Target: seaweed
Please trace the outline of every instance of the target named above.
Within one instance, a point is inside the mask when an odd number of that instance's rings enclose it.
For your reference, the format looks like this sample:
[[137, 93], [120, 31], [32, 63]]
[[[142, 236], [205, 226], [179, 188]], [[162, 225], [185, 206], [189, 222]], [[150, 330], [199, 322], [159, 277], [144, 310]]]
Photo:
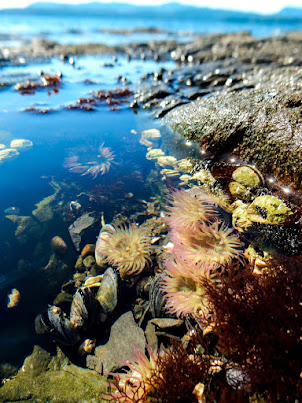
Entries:
[[210, 299], [215, 311], [215, 321], [214, 330], [219, 339], [217, 347], [229, 360], [236, 362], [247, 375], [252, 393], [264, 393], [268, 402], [280, 401], [285, 402], [294, 401], [302, 398], [302, 381], [300, 376], [302, 364], [302, 309], [301, 298], [302, 292], [301, 259], [297, 257], [286, 258], [282, 256], [275, 264], [276, 269], [260, 276], [254, 276], [248, 267], [237, 273], [222, 279], [222, 286], [218, 289], [209, 283], [205, 284]]

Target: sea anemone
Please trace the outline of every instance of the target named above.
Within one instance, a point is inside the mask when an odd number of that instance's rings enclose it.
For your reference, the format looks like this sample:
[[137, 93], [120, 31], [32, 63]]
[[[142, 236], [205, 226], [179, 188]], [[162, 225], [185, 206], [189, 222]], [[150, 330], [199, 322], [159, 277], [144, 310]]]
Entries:
[[[147, 402], [147, 398], [152, 392], [158, 383], [151, 384], [149, 379], [154, 378], [154, 374], [157, 374], [158, 382], [160, 379], [157, 363], [158, 355], [157, 350], [153, 351], [149, 345], [146, 346], [148, 353], [149, 359], [143, 350], [136, 345], [136, 352], [132, 352], [133, 359], [122, 363], [123, 366], [127, 366], [129, 369], [126, 373], [120, 374], [112, 374], [114, 378], [114, 381], [109, 383], [110, 394], [102, 397], [107, 401], [113, 402], [134, 403], [142, 403]], [[117, 389], [113, 392], [111, 391]]]
[[224, 266], [230, 263], [234, 259], [241, 260], [243, 253], [242, 249], [243, 245], [237, 236], [233, 233], [233, 229], [228, 227], [226, 223], [220, 221], [216, 221], [209, 225], [201, 224], [196, 227], [194, 231], [181, 229], [180, 231], [174, 230], [171, 231], [171, 240], [174, 245], [173, 251], [176, 257], [181, 257], [189, 262], [193, 265], [200, 265], [202, 264], [214, 266]]
[[194, 230], [198, 227], [199, 223], [209, 222], [217, 217], [217, 211], [214, 206], [213, 199], [205, 191], [197, 187], [195, 187], [188, 190], [175, 190], [172, 194], [170, 204], [167, 208], [168, 212], [166, 219], [166, 221], [171, 228], [186, 228], [189, 230]]
[[151, 245], [151, 236], [148, 231], [144, 226], [138, 226], [133, 223], [128, 226], [123, 225], [114, 227], [113, 231], [108, 232], [107, 236], [98, 246], [98, 253], [101, 255], [106, 257], [106, 261], [113, 266], [116, 267], [119, 272], [122, 279], [137, 275], [143, 270], [147, 262], [150, 261]]
[[[211, 377], [210, 372], [210, 363], [206, 356], [200, 354], [200, 346], [207, 352], [207, 347], [201, 338], [192, 336], [189, 343], [185, 343], [172, 340], [170, 347], [153, 352], [149, 346], [147, 347], [149, 358], [139, 348], [134, 355], [134, 361], [123, 363], [129, 367], [129, 371], [125, 374], [113, 374], [114, 380], [109, 383], [110, 393], [102, 398], [109, 402], [134, 403], [161, 402], [170, 403], [181, 402], [194, 402], [198, 401], [203, 402], [208, 394]], [[203, 386], [202, 396], [201, 400], [196, 399], [196, 388]]]
[[108, 172], [111, 166], [114, 161], [115, 156], [109, 147], [104, 147], [104, 142], [96, 149], [91, 146], [85, 146], [73, 149], [69, 151], [69, 156], [65, 158], [64, 167], [69, 169], [70, 172], [75, 173], [81, 174], [82, 176], [87, 175], [91, 175], [94, 179], [100, 174], [102, 175]]
[[174, 260], [170, 259], [165, 262], [165, 270], [163, 273], [160, 288], [165, 296], [166, 302], [166, 310], [172, 314], [175, 314], [179, 317], [183, 317], [189, 314], [193, 315], [199, 322], [208, 317], [210, 312], [206, 293], [202, 283], [205, 281], [211, 281], [215, 283], [219, 281], [217, 277], [217, 271], [212, 273], [210, 270], [197, 270], [185, 261], [180, 259]]

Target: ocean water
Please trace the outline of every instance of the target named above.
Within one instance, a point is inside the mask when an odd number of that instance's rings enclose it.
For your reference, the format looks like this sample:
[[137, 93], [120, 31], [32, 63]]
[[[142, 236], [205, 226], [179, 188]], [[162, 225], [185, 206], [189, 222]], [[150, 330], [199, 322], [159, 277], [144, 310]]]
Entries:
[[[55, 13], [55, 15], [42, 13], [19, 14], [15, 12], [11, 14], [0, 11], [0, 37], [2, 46], [16, 46], [29, 41], [36, 37], [40, 37], [63, 44], [104, 43], [112, 46], [134, 42], [141, 42], [149, 40], [158, 40], [175, 39], [186, 42], [190, 40], [195, 32], [200, 34], [246, 31], [257, 37], [265, 37], [284, 34], [289, 31], [301, 29], [302, 24], [301, 13], [296, 13], [267, 16], [245, 13], [231, 13], [225, 14], [218, 10], [206, 10], [205, 14], [201, 12], [176, 10], [167, 14], [159, 11], [151, 14], [139, 8], [126, 15], [122, 13], [114, 12], [96, 16], [90, 14], [76, 15], [67, 11], [63, 14]], [[135, 31], [143, 28], [154, 28], [159, 29], [158, 33], [140, 32]], [[121, 32], [126, 30], [130, 32]]]
[[[71, 241], [67, 228], [76, 217], [70, 211], [70, 204], [73, 200], [81, 205], [79, 215], [89, 212], [103, 213], [106, 223], [119, 213], [129, 216], [142, 209], [142, 201], [148, 201], [159, 194], [162, 181], [155, 163], [146, 159], [146, 146], [140, 144], [140, 134], [144, 129], [159, 128], [163, 137], [169, 135], [147, 112], [139, 111], [136, 115], [127, 102], [111, 106], [103, 102], [96, 106], [94, 111], [69, 110], [67, 105], [75, 105], [78, 98], [91, 96], [91, 91], [121, 89], [125, 89], [116, 78], [122, 75], [130, 82], [127, 86], [131, 91], [143, 75], [156, 71], [161, 67], [171, 70], [175, 63], [133, 60], [129, 62], [121, 56], [111, 69], [103, 65], [113, 62], [111, 56], [76, 56], [75, 67], [56, 58], [44, 62], [4, 67], [0, 71], [0, 81], [11, 83], [0, 90], [0, 143], [9, 148], [12, 141], [18, 139], [30, 140], [32, 146], [18, 150], [18, 154], [13, 158], [4, 160], [0, 165], [0, 318], [2, 324], [0, 330], [0, 363], [7, 362], [19, 365], [32, 350], [34, 344], [44, 344], [46, 340], [35, 334], [34, 318], [51, 303], [60, 290], [61, 285], [72, 276], [72, 268], [78, 254]], [[0, 47], [21, 45], [38, 36], [64, 44], [98, 42], [113, 45], [147, 40], [176, 39], [188, 42], [195, 33], [248, 31], [257, 36], [275, 35], [298, 28], [298, 24], [271, 22], [270, 24], [250, 21], [216, 21], [200, 23], [194, 19], [176, 20], [137, 18], [82, 18], [70, 16], [1, 15], [0, 34]], [[93, 162], [100, 146], [108, 147], [114, 155], [107, 172], [94, 177], [70, 171], [67, 161], [72, 156], [82, 163]], [[21, 94], [13, 88], [19, 82], [37, 78], [40, 71], [53, 75], [60, 71], [62, 75], [62, 82], [57, 92], [41, 89], [32, 94]], [[50, 274], [45, 270], [52, 253], [50, 243], [54, 236], [61, 236], [68, 245], [67, 268], [65, 272]], [[55, 189], [60, 189], [50, 204], [52, 216], [42, 222], [33, 215], [37, 203], [54, 194]], [[156, 26], [164, 31], [155, 34], [133, 32], [126, 35], [104, 32], [110, 28], [130, 29]], [[20, 291], [21, 299], [17, 308], [7, 309], [7, 297], [14, 287]], [[180, 157], [185, 141], [179, 140], [175, 151]], [[12, 207], [20, 211], [10, 220], [7, 213]], [[50, 111], [44, 114], [25, 110], [30, 108]], [[94, 229], [89, 242], [95, 241], [98, 231]], [[191, 156], [198, 155], [198, 150], [191, 149]], [[32, 219], [28, 225], [24, 217]]]
[[[63, 75], [62, 84], [58, 92], [50, 94], [44, 88], [31, 95], [22, 95], [11, 85], [0, 92], [0, 112], [1, 120], [0, 143], [8, 147], [14, 139], [26, 139], [33, 143], [28, 149], [19, 149], [19, 155], [3, 161], [0, 165], [0, 313], [1, 320], [0, 341], [6, 348], [0, 351], [0, 362], [12, 362], [20, 365], [27, 354], [31, 352], [33, 344], [40, 341], [34, 333], [34, 317], [51, 303], [63, 284], [71, 276], [69, 272], [50, 280], [42, 270], [47, 264], [51, 254], [50, 241], [53, 236], [62, 236], [69, 248], [67, 261], [74, 265], [77, 253], [71, 242], [68, 227], [76, 217], [68, 217], [70, 201], [78, 201], [82, 206], [79, 215], [88, 212], [103, 212], [105, 220], [109, 223], [113, 216], [122, 211], [126, 214], [134, 213], [137, 200], [148, 200], [157, 189], [144, 184], [155, 163], [146, 159], [146, 147], [139, 144], [140, 132], [155, 125], [147, 113], [136, 114], [129, 107], [129, 102], [116, 106], [113, 111], [105, 102], [97, 106], [93, 112], [66, 109], [69, 104], [75, 104], [78, 98], [90, 96], [92, 91], [113, 89], [118, 86], [117, 77], [122, 74], [133, 83], [137, 82], [140, 77], [157, 69], [158, 65], [152, 61], [128, 61], [121, 57], [113, 68], [102, 67], [104, 63], [112, 62], [111, 56], [87, 56], [77, 58], [75, 67], [54, 58], [46, 63], [4, 68], [0, 73], [1, 79], [15, 82], [38, 77], [37, 73], [42, 70], [54, 75], [59, 69]], [[95, 178], [70, 172], [65, 166], [65, 160], [71, 155], [85, 155], [92, 162], [98, 147], [109, 147], [115, 158], [108, 172]], [[32, 214], [36, 204], [54, 192], [53, 181], [60, 186], [59, 194], [51, 205], [54, 217], [41, 223]], [[7, 218], [11, 206], [20, 211], [18, 217], [31, 217], [38, 226], [35, 230], [19, 228], [21, 235], [15, 236], [18, 225]], [[17, 288], [21, 295], [20, 305], [13, 309], [7, 309], [7, 298], [12, 288]], [[29, 107], [50, 108], [52, 112], [45, 114], [24, 111]], [[174, 65], [171, 61], [162, 65], [168, 69]], [[98, 230], [94, 232], [91, 242], [95, 242]], [[127, 194], [134, 194], [131, 200], [127, 199]], [[131, 89], [134, 83], [126, 87]], [[93, 193], [96, 199], [90, 199]], [[89, 84], [84, 82], [89, 79]]]

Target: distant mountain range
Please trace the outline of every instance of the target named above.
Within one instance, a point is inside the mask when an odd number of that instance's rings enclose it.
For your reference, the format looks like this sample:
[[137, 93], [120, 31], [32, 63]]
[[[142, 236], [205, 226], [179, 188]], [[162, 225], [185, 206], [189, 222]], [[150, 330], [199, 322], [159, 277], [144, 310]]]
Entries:
[[259, 22], [272, 21], [289, 21], [301, 22], [301, 30], [302, 28], [302, 8], [292, 7], [287, 7], [275, 14], [265, 15], [230, 10], [216, 9], [184, 5], [177, 3], [168, 3], [158, 6], [146, 6], [121, 3], [103, 3], [95, 2], [73, 5], [69, 4], [47, 3], [38, 2], [32, 4], [25, 8], [0, 9], [0, 14], [47, 15], [61, 15], [65, 12], [67, 15], [104, 16], [126, 16], [155, 18], [160, 16], [187, 19], [211, 19], [227, 21], [251, 21], [255, 22], [259, 20]]

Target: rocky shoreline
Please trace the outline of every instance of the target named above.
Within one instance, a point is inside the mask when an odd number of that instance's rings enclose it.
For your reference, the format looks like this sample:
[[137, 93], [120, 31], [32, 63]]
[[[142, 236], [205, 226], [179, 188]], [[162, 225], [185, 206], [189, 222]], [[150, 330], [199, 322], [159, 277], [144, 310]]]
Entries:
[[[2, 65], [16, 64], [45, 58], [58, 57], [68, 60], [78, 55], [108, 53], [114, 56], [125, 55], [129, 58], [152, 59], [156, 61], [174, 59], [176, 66], [171, 72], [162, 69], [142, 77], [131, 104], [131, 108], [148, 110], [167, 127], [200, 146], [201, 153], [206, 155], [215, 168], [216, 158], [224, 156], [227, 162], [230, 156], [254, 164], [275, 183], [275, 177], [287, 196], [291, 188], [301, 192], [302, 166], [302, 80], [302, 57], [300, 53], [302, 42], [302, 32], [293, 32], [281, 37], [255, 39], [245, 32], [236, 34], [219, 34], [196, 36], [192, 43], [182, 44], [175, 41], [152, 42], [114, 47], [98, 44], [65, 46], [43, 40], [36, 40], [22, 49], [11, 49], [1, 60]], [[157, 344], [157, 332], [161, 337], [168, 328], [170, 334], [177, 333], [179, 323], [170, 324], [170, 318], [162, 318], [163, 323], [157, 323], [155, 318], [149, 320], [144, 333], [134, 320], [138, 318], [143, 322], [145, 305], [135, 317], [126, 309], [110, 328], [111, 334], [108, 342], [96, 348], [93, 354], [88, 355], [85, 369], [72, 365], [61, 351], [54, 357], [40, 347], [35, 347], [33, 354], [27, 358], [14, 380], [5, 383], [0, 392], [0, 400], [9, 401], [54, 401], [71, 397], [75, 401], [99, 401], [105, 389], [103, 379], [98, 375], [106, 375], [119, 367], [118, 359], [122, 357], [126, 361], [131, 355], [124, 354], [128, 345], [134, 343], [142, 349], [147, 341], [149, 345]], [[65, 385], [75, 381], [77, 385], [77, 394], [70, 395]], [[94, 260], [88, 270], [84, 262], [79, 271], [89, 270], [91, 275], [93, 266], [99, 269]], [[260, 184], [255, 191], [254, 197], [264, 197]], [[293, 211], [301, 222], [301, 212]], [[295, 223], [295, 228], [300, 231], [301, 223]], [[299, 236], [297, 249], [302, 250]], [[275, 222], [267, 221], [268, 225], [275, 226]], [[86, 384], [90, 385], [89, 396]], [[84, 275], [81, 285], [86, 279]]]

